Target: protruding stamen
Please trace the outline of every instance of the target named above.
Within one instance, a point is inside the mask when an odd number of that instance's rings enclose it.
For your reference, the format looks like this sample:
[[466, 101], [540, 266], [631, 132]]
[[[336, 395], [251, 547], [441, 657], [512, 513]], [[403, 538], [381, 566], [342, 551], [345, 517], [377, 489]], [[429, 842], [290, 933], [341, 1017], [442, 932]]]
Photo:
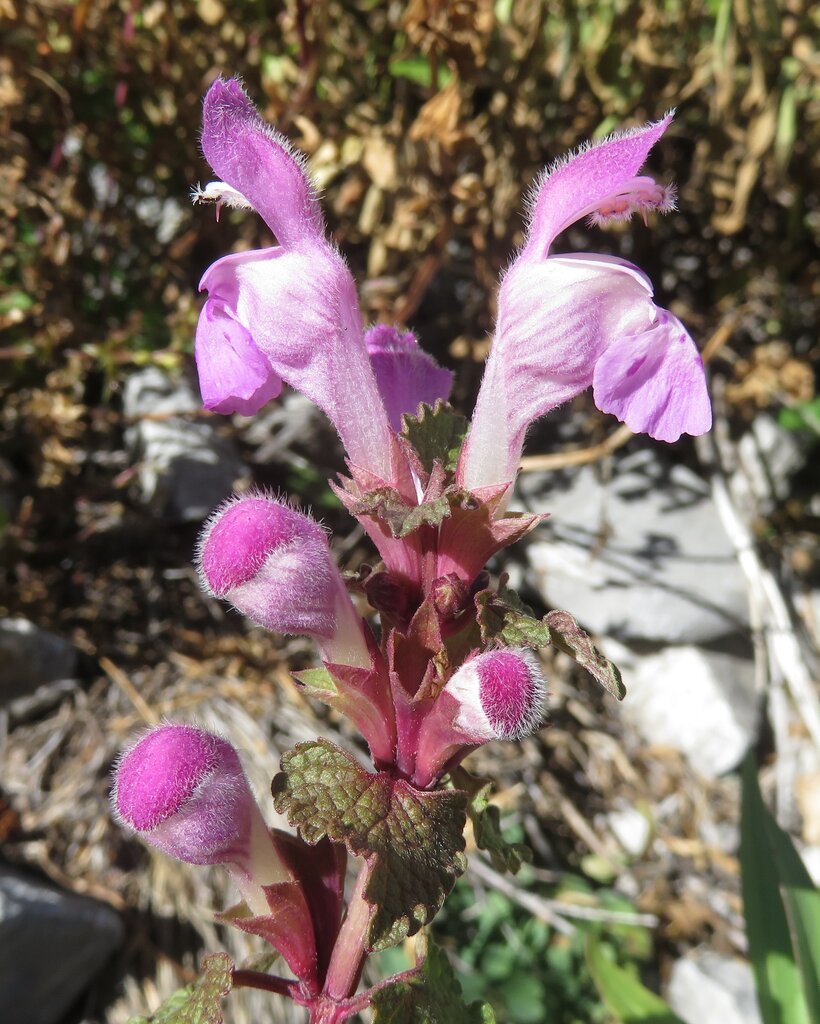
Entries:
[[672, 185], [661, 185], [649, 176], [637, 176], [626, 183], [623, 187], [601, 202], [588, 216], [588, 223], [592, 226], [603, 226], [609, 223], [628, 221], [634, 213], [640, 213], [645, 221], [648, 212], [666, 213], [674, 209], [676, 204], [676, 188]]

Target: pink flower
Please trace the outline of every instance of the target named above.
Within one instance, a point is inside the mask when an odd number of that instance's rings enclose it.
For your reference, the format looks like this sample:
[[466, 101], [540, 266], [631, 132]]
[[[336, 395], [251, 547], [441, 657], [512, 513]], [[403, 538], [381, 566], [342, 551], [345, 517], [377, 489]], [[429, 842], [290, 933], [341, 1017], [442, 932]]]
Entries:
[[365, 334], [365, 342], [372, 367], [393, 429], [397, 433], [401, 431], [403, 414], [416, 415], [421, 402], [433, 406], [438, 398], [447, 401], [452, 385], [453, 375], [451, 371], [441, 368], [432, 357], [420, 348], [412, 332], [401, 334], [394, 327], [379, 323]]
[[549, 255], [555, 236], [584, 216], [596, 223], [628, 218], [632, 213], [672, 209], [673, 191], [638, 173], [648, 153], [671, 121], [671, 113], [659, 122], [613, 136], [556, 164], [543, 175], [532, 192], [529, 230], [524, 248], [503, 278], [499, 298], [497, 328], [459, 468], [459, 481], [469, 489], [511, 482], [515, 477], [528, 424], [591, 386], [597, 407], [618, 417], [634, 430], [671, 443], [685, 433], [699, 435], [711, 427], [711, 412], [701, 359], [691, 338], [677, 317], [653, 304], [651, 281], [636, 267], [622, 259], [596, 254]]
[[230, 499], [217, 510], [205, 526], [198, 545], [197, 565], [204, 590], [228, 601], [255, 622], [275, 632], [312, 635], [320, 647], [325, 661], [369, 669], [371, 660], [362, 625], [330, 551], [326, 533], [317, 522], [273, 498], [253, 493]]
[[196, 357], [204, 405], [217, 412], [252, 414], [280, 392], [283, 381], [307, 396], [330, 417], [353, 463], [390, 481], [391, 435], [387, 417], [367, 353], [354, 282], [339, 252], [328, 242], [316, 196], [303, 165], [286, 140], [262, 120], [237, 81], [216, 80], [204, 100], [202, 149], [220, 180], [194, 194], [199, 200], [252, 208], [260, 213], [280, 243], [272, 248], [232, 254], [217, 261], [205, 272], [199, 287], [209, 293], [197, 327]]

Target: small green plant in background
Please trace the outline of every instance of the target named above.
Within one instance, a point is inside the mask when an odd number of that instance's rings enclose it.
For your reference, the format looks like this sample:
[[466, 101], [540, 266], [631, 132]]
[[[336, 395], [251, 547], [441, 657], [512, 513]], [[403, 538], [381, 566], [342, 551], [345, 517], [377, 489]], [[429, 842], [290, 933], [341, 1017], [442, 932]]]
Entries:
[[[743, 766], [740, 863], [749, 960], [754, 971], [758, 1000], [763, 1024], [810, 1024], [820, 1020], [820, 897], [789, 835], [781, 828], [763, 803], [754, 762], [750, 755]], [[605, 946], [592, 936], [587, 945], [587, 964], [603, 1001], [620, 1024], [683, 1024], [670, 1007], [631, 972], [616, 963]]]

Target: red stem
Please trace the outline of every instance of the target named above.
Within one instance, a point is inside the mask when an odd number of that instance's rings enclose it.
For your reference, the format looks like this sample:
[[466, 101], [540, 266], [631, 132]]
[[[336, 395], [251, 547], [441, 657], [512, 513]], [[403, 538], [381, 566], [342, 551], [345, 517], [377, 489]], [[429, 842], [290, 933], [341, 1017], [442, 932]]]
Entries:
[[368, 954], [367, 941], [367, 933], [374, 910], [364, 897], [364, 892], [369, 876], [369, 868], [366, 861], [362, 866], [349, 902], [346, 916], [336, 941], [325, 981], [323, 994], [337, 1002], [348, 998], [354, 993], [359, 981], [364, 962]]
[[294, 998], [298, 992], [298, 983], [280, 977], [246, 969], [233, 969], [232, 974], [234, 988], [245, 987], [264, 990]]

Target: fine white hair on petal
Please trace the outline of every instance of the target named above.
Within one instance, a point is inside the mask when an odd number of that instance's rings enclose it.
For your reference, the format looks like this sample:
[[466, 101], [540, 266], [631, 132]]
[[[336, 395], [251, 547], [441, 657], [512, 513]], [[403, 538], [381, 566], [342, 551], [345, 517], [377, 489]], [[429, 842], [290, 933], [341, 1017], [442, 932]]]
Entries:
[[[557, 158], [540, 171], [527, 191], [523, 199], [523, 204], [529, 228], [532, 221], [539, 194], [547, 180], [557, 171], [568, 164], [577, 157], [591, 150], [613, 142], [629, 138], [638, 135], [646, 129], [646, 125], [639, 125], [613, 132], [599, 140], [586, 140], [573, 149]], [[660, 120], [674, 116], [676, 108], [672, 107], [668, 109]]]
[[[292, 158], [302, 172], [308, 185], [309, 197], [311, 201], [318, 204], [321, 197], [318, 189], [309, 169], [309, 157], [293, 145], [289, 138], [264, 119], [256, 108], [257, 128], [264, 134], [276, 145]], [[247, 98], [248, 92], [241, 76], [237, 75], [230, 78], [220, 75], [217, 80], [225, 84], [235, 80]], [[200, 129], [200, 135], [204, 129]]]

